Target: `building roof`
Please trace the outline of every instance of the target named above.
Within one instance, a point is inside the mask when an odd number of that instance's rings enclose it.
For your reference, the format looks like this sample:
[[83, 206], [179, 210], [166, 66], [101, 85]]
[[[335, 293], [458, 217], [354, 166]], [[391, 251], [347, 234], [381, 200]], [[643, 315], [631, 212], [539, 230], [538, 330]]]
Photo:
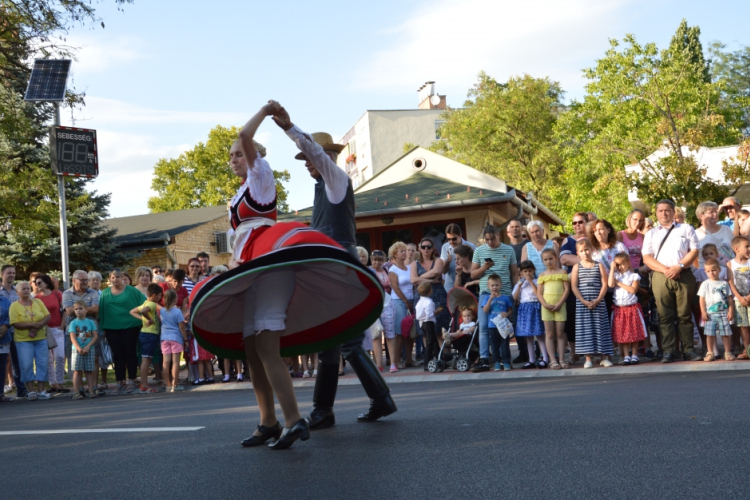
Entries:
[[222, 217], [227, 217], [227, 206], [222, 206], [207, 207], [167, 212], [154, 213], [134, 216], [105, 219], [104, 224], [109, 227], [117, 230], [116, 240], [118, 244], [130, 247], [137, 246], [143, 248], [158, 246], [164, 246], [159, 244], [159, 240], [167, 241], [171, 238], [195, 227]]

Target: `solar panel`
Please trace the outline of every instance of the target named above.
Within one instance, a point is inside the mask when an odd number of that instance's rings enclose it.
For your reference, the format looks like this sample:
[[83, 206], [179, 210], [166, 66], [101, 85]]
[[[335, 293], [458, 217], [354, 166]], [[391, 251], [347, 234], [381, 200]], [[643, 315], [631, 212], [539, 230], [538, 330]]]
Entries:
[[34, 64], [24, 100], [29, 101], [63, 101], [65, 93], [67, 79], [71, 64], [71, 60], [63, 59], [37, 59]]

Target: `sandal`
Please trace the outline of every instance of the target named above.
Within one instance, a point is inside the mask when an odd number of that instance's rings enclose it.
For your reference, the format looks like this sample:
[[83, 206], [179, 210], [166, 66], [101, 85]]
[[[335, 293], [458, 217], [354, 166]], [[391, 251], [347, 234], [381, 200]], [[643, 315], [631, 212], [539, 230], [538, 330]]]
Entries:
[[133, 384], [127, 384], [126, 387], [126, 391], [124, 391], [128, 394], [132, 394], [135, 390], [135, 385]]
[[558, 361], [552, 361], [550, 365], [550, 368], [553, 369], [558, 370], [562, 368]]
[[564, 361], [561, 365], [562, 369], [568, 369], [570, 368], [570, 364], [568, 362]]
[[98, 389], [101, 390], [105, 390], [109, 389], [108, 384], [106, 383], [101, 383], [103, 384], [99, 384]]
[[84, 399], [84, 395], [83, 397], [80, 393], [77, 393], [73, 395], [72, 400], [80, 400]]
[[128, 388], [124, 385], [118, 384], [116, 387], [114, 394], [124, 394], [127, 389]]

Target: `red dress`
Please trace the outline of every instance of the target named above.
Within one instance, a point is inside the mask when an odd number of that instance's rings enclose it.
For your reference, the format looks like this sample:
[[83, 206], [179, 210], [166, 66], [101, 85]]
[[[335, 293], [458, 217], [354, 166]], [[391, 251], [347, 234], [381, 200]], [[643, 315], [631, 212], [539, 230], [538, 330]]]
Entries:
[[384, 293], [377, 278], [337, 242], [304, 224], [296, 222], [276, 223], [275, 183], [269, 165], [258, 156], [246, 180], [231, 203], [230, 220], [236, 236], [233, 260], [238, 266], [225, 273], [205, 279], [195, 286], [190, 297], [190, 318], [193, 333], [199, 344], [219, 356], [231, 359], [245, 359], [243, 328], [243, 302], [246, 294], [252, 293], [253, 285], [262, 273], [290, 268], [294, 273], [294, 290], [286, 310], [285, 330], [281, 338], [281, 356], [293, 356], [317, 352], [331, 348], [359, 335], [381, 315]]

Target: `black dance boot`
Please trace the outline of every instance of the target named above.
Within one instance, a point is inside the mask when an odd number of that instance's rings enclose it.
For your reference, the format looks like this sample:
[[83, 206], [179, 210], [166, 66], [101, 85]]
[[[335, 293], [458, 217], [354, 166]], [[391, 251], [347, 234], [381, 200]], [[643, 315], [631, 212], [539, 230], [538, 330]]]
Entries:
[[270, 439], [278, 439], [282, 433], [282, 428], [278, 420], [274, 426], [268, 427], [259, 424], [256, 429], [260, 432], [260, 436], [253, 435], [243, 440], [240, 444], [244, 447], [252, 447], [261, 445]]
[[366, 413], [358, 415], [357, 420], [361, 422], [371, 422], [396, 412], [397, 408], [395, 403], [390, 395], [390, 391], [378, 369], [374, 362], [361, 346], [359, 346], [346, 356], [346, 360], [350, 363], [370, 400], [370, 405], [369, 409]]
[[338, 382], [338, 364], [319, 362], [313, 397], [313, 408], [306, 420], [310, 430], [314, 430], [323, 429], [331, 427], [335, 424], [335, 419], [333, 407], [337, 392]]

